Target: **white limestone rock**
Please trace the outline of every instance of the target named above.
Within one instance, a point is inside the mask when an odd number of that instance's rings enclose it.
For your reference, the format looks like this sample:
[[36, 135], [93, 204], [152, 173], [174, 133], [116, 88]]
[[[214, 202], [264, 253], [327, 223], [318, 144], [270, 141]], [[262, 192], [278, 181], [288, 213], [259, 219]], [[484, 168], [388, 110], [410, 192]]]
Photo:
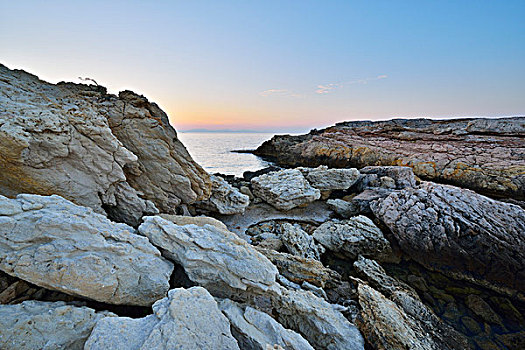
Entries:
[[360, 173], [357, 169], [353, 168], [338, 169], [336, 168], [329, 168], [326, 166], [320, 166], [316, 168], [298, 168], [303, 174], [310, 184], [314, 187], [321, 190], [344, 190], [350, 187], [359, 179]]
[[42, 349], [48, 350], [59, 349], [65, 349], [80, 350], [84, 348], [84, 344], [96, 323], [105, 317], [114, 315], [107, 312], [98, 313], [94, 310], [86, 307], [78, 307], [59, 302], [26, 301], [15, 305], [0, 305], [0, 349], [9, 349], [25, 350]]
[[85, 345], [85, 350], [128, 350], [177, 349], [181, 350], [208, 349], [239, 349], [237, 342], [231, 334], [229, 321], [219, 310], [216, 302], [213, 298], [203, 287], [193, 287], [189, 289], [182, 288], [170, 290], [167, 298], [157, 301], [153, 306], [154, 314], [138, 319], [134, 319], [126, 317], [115, 317], [102, 319], [97, 323]]
[[245, 241], [228, 231], [206, 224], [202, 226], [192, 225], [177, 225], [158, 216], [144, 218], [144, 222], [138, 229], [141, 234], [149, 238], [151, 242], [162, 250], [165, 256], [182, 266], [191, 281], [206, 288], [215, 295], [221, 294], [229, 291], [245, 291], [251, 289], [266, 291], [274, 286], [278, 272], [276, 267], [265, 257]]
[[370, 219], [364, 216], [358, 216], [345, 220], [335, 220], [329, 221], [321, 225], [314, 231], [313, 236], [315, 240], [329, 250], [350, 259], [355, 259], [360, 255], [373, 258], [380, 258], [388, 256], [391, 252], [390, 244], [381, 231]]
[[211, 175], [210, 177], [212, 184], [212, 192], [210, 198], [204, 201], [197, 202], [196, 205], [201, 208], [222, 214], [228, 215], [240, 213], [244, 213], [246, 207], [251, 203], [248, 195], [243, 194], [219, 176]]
[[228, 299], [224, 299], [219, 302], [219, 309], [224, 313], [231, 323], [232, 329], [232, 333], [239, 343], [240, 347], [243, 349], [264, 350], [276, 348], [287, 350], [313, 350], [312, 346], [300, 335], [293, 331], [285, 328], [270, 316], [249, 306], [242, 306]]
[[130, 226], [111, 222], [104, 216], [93, 212], [91, 208], [78, 206], [58, 196], [43, 196], [23, 194], [12, 200], [0, 195], [0, 270], [39, 286], [112, 304], [141, 305], [148, 306], [165, 295], [169, 287], [169, 280], [174, 265], [162, 257], [157, 249], [146, 238], [141, 236]]
[[289, 210], [298, 206], [304, 205], [314, 201], [320, 198], [321, 194], [319, 190], [311, 186], [298, 169], [287, 169], [258, 176], [251, 180], [253, 194], [280, 210]]

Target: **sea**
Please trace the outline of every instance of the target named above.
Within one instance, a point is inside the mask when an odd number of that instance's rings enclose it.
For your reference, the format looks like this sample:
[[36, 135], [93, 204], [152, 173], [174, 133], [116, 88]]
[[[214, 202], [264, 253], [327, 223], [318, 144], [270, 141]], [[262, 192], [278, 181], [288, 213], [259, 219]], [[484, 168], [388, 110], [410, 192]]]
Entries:
[[242, 177], [243, 172], [248, 171], [255, 171], [266, 167], [272, 164], [252, 154], [246, 153], [235, 153], [230, 151], [235, 150], [251, 150], [255, 149], [265, 141], [270, 139], [276, 134], [272, 133], [248, 133], [226, 132], [182, 132], [178, 131], [178, 136], [196, 162], [200, 164], [206, 171], [212, 174], [218, 173]]

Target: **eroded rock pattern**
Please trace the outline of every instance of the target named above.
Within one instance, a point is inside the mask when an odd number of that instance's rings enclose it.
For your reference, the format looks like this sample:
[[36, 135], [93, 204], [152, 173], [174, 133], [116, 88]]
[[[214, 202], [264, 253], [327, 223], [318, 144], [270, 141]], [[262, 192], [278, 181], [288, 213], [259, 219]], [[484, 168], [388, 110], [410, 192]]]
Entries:
[[83, 350], [85, 343], [96, 323], [104, 317], [116, 315], [106, 312], [98, 313], [94, 310], [86, 307], [78, 307], [59, 302], [54, 303], [34, 301], [27, 301], [16, 305], [0, 305], [0, 348], [5, 349], [31, 350], [36, 349], [62, 349]]
[[243, 194], [238, 190], [229, 184], [219, 176], [211, 175], [210, 177], [212, 184], [212, 192], [209, 199], [196, 203], [197, 206], [204, 209], [221, 214], [230, 215], [240, 213], [242, 214], [250, 203], [250, 199], [248, 195]]
[[242, 349], [264, 350], [277, 348], [285, 350], [313, 350], [312, 346], [299, 334], [291, 330], [285, 328], [267, 314], [248, 306], [244, 307], [228, 299], [224, 299], [219, 302], [219, 308], [228, 318], [232, 326], [232, 332]]
[[287, 169], [258, 176], [251, 180], [253, 190], [253, 194], [279, 210], [289, 210], [298, 206], [304, 205], [319, 199], [321, 195], [319, 190], [312, 187], [299, 170], [295, 169]]
[[187, 290], [182, 288], [170, 290], [167, 298], [157, 301], [153, 306], [153, 314], [144, 318], [136, 319], [124, 317], [113, 317], [100, 320], [96, 325], [91, 335], [85, 345], [86, 350], [110, 349], [115, 350], [133, 350], [170, 349], [190, 350], [199, 349], [239, 349], [237, 342], [231, 334], [229, 321], [219, 310], [216, 302], [213, 298], [203, 287], [193, 287]]
[[152, 243], [163, 250], [165, 256], [182, 266], [190, 279], [194, 282], [206, 288], [216, 296], [231, 291], [245, 291], [249, 289], [264, 291], [270, 289], [275, 283], [275, 279], [278, 272], [276, 267], [265, 257], [253, 247], [232, 233], [208, 224], [202, 226], [192, 225], [177, 225], [160, 217], [146, 217], [143, 224], [138, 229], [141, 234], [149, 238]]
[[344, 122], [320, 131], [315, 130], [306, 135], [294, 136], [285, 135], [275, 136], [257, 149], [255, 154], [272, 158], [279, 164], [289, 166], [312, 166], [327, 165], [333, 167], [355, 167], [359, 169], [371, 165], [401, 165], [411, 167], [416, 175], [422, 178], [438, 182], [445, 182], [472, 189], [487, 194], [503, 197], [510, 197], [520, 200], [525, 200], [525, 144], [522, 139], [525, 132], [525, 117], [494, 119], [460, 119], [454, 120], [402, 119], [374, 122], [361, 121], [357, 122]]
[[49, 84], [23, 71], [11, 70], [0, 64], [0, 166], [2, 173], [0, 180], [0, 194], [12, 197], [20, 193], [31, 193], [44, 195], [57, 194], [79, 205], [87, 206], [100, 213], [107, 211], [112, 218], [134, 225], [138, 224], [141, 216], [156, 213], [158, 209], [171, 213], [179, 203], [188, 203], [209, 197], [211, 185], [208, 174], [193, 161], [168, 122], [166, 114], [156, 105], [129, 91], [123, 92], [118, 96], [107, 94], [105, 87], [70, 83]]
[[335, 220], [325, 222], [315, 230], [313, 235], [314, 239], [326, 248], [347, 258], [356, 260], [359, 255], [376, 258], [382, 258], [391, 253], [390, 243], [386, 240], [381, 231], [370, 219], [364, 216], [358, 216], [342, 221]]
[[500, 202], [461, 188], [424, 182], [420, 187], [397, 191], [371, 205], [374, 214], [389, 227], [403, 251], [412, 258], [428, 268], [439, 270], [446, 274], [451, 274], [457, 277], [466, 278], [488, 286], [505, 288], [525, 292], [525, 210], [516, 205]]
[[149, 305], [163, 297], [169, 288], [169, 279], [174, 265], [160, 256], [160, 252], [143, 236], [139, 236], [131, 226], [111, 222], [105, 216], [95, 213], [89, 208], [78, 206], [58, 196], [41, 196], [24, 194], [12, 200], [0, 195], [0, 269], [9, 274], [43, 287], [112, 304]]

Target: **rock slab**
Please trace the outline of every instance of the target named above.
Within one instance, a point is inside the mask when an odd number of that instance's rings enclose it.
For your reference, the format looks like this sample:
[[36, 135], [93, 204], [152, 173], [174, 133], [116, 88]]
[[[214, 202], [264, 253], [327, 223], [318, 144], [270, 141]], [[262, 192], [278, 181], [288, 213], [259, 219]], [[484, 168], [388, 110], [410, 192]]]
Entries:
[[0, 196], [0, 269], [7, 273], [42, 287], [113, 304], [139, 305], [148, 306], [165, 295], [169, 288], [169, 280], [173, 267], [148, 240], [140, 235], [130, 226], [109, 221], [105, 216], [95, 213], [89, 208], [78, 206], [58, 196], [43, 196], [22, 194], [13, 199]]
[[487, 286], [510, 289], [516, 291], [525, 292], [525, 210], [516, 205], [496, 201], [471, 191], [452, 186], [424, 183], [419, 187], [397, 191], [371, 205], [374, 214], [389, 227], [403, 251], [416, 261], [428, 268], [438, 270], [447, 275], [468, 279]]

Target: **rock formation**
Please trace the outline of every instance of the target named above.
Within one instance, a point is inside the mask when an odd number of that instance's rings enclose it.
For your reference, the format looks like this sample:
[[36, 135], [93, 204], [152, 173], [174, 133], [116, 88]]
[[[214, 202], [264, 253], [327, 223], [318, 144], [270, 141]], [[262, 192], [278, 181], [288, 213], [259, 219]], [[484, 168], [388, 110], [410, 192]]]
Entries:
[[145, 98], [128, 91], [120, 93], [118, 97], [107, 93], [105, 87], [70, 83], [49, 84], [23, 71], [11, 70], [0, 64], [0, 166], [2, 173], [0, 180], [0, 195], [13, 197], [20, 193], [30, 193], [44, 195], [57, 194], [79, 205], [87, 206], [99, 213], [108, 213], [111, 218], [134, 225], [138, 224], [141, 216], [158, 212], [173, 212], [180, 203], [189, 203], [209, 197], [211, 185], [208, 174], [192, 160], [171, 126], [165, 113]]
[[85, 343], [96, 323], [107, 316], [117, 316], [107, 312], [98, 313], [94, 310], [86, 307], [77, 307], [60, 302], [55, 303], [32, 301], [26, 301], [16, 305], [0, 305], [0, 349], [7, 349], [29, 350], [38, 349], [62, 349], [83, 350]]
[[525, 210], [516, 205], [496, 201], [471, 191], [452, 186], [424, 183], [419, 187], [393, 192], [387, 197], [372, 204], [373, 212], [392, 232], [403, 251], [413, 259], [431, 269], [436, 269], [445, 273], [475, 281], [487, 286], [525, 292]]
[[349, 259], [356, 259], [360, 255], [379, 259], [391, 253], [391, 249], [390, 245], [379, 228], [368, 218], [364, 216], [357, 216], [344, 221], [328, 221], [319, 226], [313, 233], [314, 239], [326, 248]]
[[253, 189], [253, 194], [273, 206], [279, 210], [288, 210], [314, 201], [320, 198], [320, 191], [312, 187], [304, 177], [300, 171], [295, 168], [290, 170], [284, 170], [267, 174], [261, 175], [252, 179], [251, 182]]
[[201, 349], [205, 350], [220, 349], [239, 349], [237, 342], [231, 334], [229, 321], [219, 310], [216, 302], [213, 298], [204, 288], [194, 287], [187, 290], [182, 288], [169, 291], [168, 297], [157, 301], [153, 306], [153, 314], [140, 319], [135, 319], [124, 317], [110, 317], [98, 321], [85, 345], [85, 350], [112, 349], [139, 349], [143, 350], [158, 349], [177, 349], [186, 350]]
[[216, 294], [227, 293], [232, 290], [238, 292], [253, 289], [265, 291], [271, 288], [275, 283], [277, 271], [274, 265], [247, 243], [230, 232], [210, 225], [199, 226], [193, 225], [180, 226], [159, 217], [146, 217], [143, 224], [139, 228], [139, 232], [148, 238], [155, 245], [161, 248], [165, 256], [183, 267], [190, 280]]
[[287, 350], [314, 350], [311, 346], [302, 336], [291, 330], [285, 328], [272, 318], [272, 317], [249, 306], [243, 307], [230, 300], [226, 299], [219, 302], [219, 309], [226, 315], [230, 322], [232, 327], [232, 332], [239, 343], [241, 349], [265, 350], [269, 348], [272, 349], [276, 348]]
[[439, 182], [445, 182], [475, 190], [485, 194], [501, 197], [510, 197], [520, 200], [525, 200], [525, 166], [523, 162], [525, 158], [525, 144], [522, 139], [525, 132], [525, 117], [494, 119], [458, 119], [454, 120], [402, 119], [375, 122], [363, 121], [341, 123], [323, 130], [315, 130], [306, 135], [294, 136], [285, 135], [275, 136], [257, 149], [254, 154], [270, 158], [283, 166], [312, 166], [327, 165], [331, 167], [352, 167], [361, 168], [372, 165], [379, 165], [383, 166], [400, 165], [411, 167], [416, 175], [424, 179]]
[[94, 213], [92, 209], [78, 206], [58, 196], [42, 196], [25, 194], [11, 200], [0, 195], [0, 269], [9, 274], [43, 287], [112, 304], [144, 305], [148, 306], [164, 296], [169, 288], [169, 280], [173, 267], [172, 263], [161, 257], [159, 251], [144, 237], [138, 235], [132, 227], [112, 222], [102, 215]]
[[212, 190], [211, 197], [207, 200], [196, 203], [197, 206], [204, 209], [221, 214], [231, 215], [232, 214], [243, 213], [250, 202], [249, 196], [241, 193], [241, 192], [230, 185], [223, 179], [212, 174], [210, 177], [212, 184]]

